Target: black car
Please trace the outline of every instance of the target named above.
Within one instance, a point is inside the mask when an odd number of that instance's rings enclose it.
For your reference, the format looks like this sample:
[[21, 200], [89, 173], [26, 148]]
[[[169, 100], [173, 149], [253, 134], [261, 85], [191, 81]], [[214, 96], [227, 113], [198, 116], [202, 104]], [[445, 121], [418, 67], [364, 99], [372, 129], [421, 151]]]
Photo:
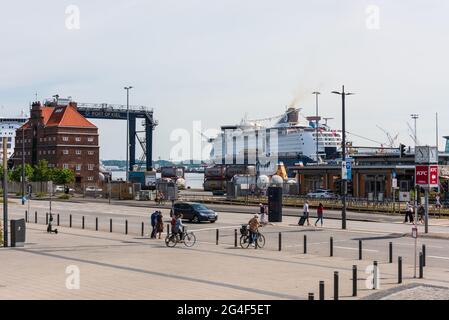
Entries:
[[183, 219], [191, 221], [198, 223], [202, 221], [208, 221], [214, 223], [218, 218], [218, 214], [214, 211], [208, 208], [204, 205], [200, 203], [188, 202], [178, 202], [174, 204], [173, 208], [170, 213], [170, 216], [182, 214], [183, 215]]

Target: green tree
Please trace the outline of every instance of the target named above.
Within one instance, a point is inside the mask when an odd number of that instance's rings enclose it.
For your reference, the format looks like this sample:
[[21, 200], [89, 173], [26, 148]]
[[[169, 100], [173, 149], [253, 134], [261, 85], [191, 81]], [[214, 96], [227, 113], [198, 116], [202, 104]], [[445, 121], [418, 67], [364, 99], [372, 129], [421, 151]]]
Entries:
[[40, 182], [49, 181], [50, 179], [50, 171], [51, 171], [48, 166], [48, 162], [45, 160], [40, 160], [37, 165], [34, 166], [33, 173], [31, 180], [36, 182]]
[[62, 185], [66, 185], [74, 182], [75, 180], [75, 176], [72, 170], [68, 169], [57, 168], [53, 168], [50, 172], [50, 177], [52, 181], [56, 184]]
[[[20, 165], [16, 167], [9, 173], [9, 180], [11, 181], [20, 182], [22, 177], [22, 165]], [[33, 175], [33, 168], [31, 165], [27, 164], [25, 164], [25, 178], [28, 179], [26, 178], [30, 179]]]

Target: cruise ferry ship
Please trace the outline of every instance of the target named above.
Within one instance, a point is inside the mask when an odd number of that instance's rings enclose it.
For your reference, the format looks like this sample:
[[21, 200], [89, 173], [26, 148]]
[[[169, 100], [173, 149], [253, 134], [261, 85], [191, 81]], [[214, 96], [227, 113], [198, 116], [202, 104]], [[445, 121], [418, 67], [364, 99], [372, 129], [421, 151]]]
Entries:
[[342, 135], [341, 130], [332, 130], [326, 123], [320, 123], [320, 117], [300, 117], [300, 109], [294, 108], [288, 108], [282, 116], [273, 118], [274, 124], [262, 125], [264, 119], [252, 121], [243, 119], [239, 125], [222, 126], [220, 134], [209, 140], [212, 144], [211, 159], [214, 164], [235, 164], [256, 165], [260, 174], [272, 175], [276, 172], [278, 164], [282, 162], [285, 166], [304, 165], [315, 163], [337, 158], [341, 152]]

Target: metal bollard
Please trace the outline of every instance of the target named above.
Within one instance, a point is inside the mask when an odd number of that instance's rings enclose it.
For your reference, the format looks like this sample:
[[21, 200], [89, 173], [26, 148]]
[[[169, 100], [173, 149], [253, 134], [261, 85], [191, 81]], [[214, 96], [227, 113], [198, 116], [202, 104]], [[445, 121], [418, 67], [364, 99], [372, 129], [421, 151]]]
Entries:
[[333, 257], [333, 237], [330, 237], [330, 257]]
[[86, 217], [82, 216], [82, 229], [86, 228], [85, 227], [85, 218]]
[[141, 237], [145, 236], [144, 235], [144, 222], [142, 222], [141, 225]]
[[402, 257], [398, 257], [398, 284], [402, 283]]
[[376, 261], [374, 261], [373, 266], [373, 290], [379, 289], [378, 288], [378, 262]]
[[426, 246], [424, 243], [422, 246], [423, 262], [423, 267], [427, 266], [426, 265]]
[[125, 220], [125, 233], [127, 236], [128, 232], [128, 220]]
[[216, 245], [220, 244], [219, 243], [219, 229], [216, 229]]
[[48, 216], [48, 212], [46, 212], [46, 223], [44, 224], [48, 225], [49, 220], [48, 222], [49, 219]]
[[35, 211], [35, 222], [37, 225], [38, 220], [37, 222], [37, 211]]
[[334, 300], [338, 300], [339, 290], [339, 275], [338, 271], [335, 271], [334, 274]]
[[359, 260], [362, 260], [362, 249], [363, 251], [362, 246], [362, 240], [359, 240]]
[[238, 234], [237, 233], [237, 229], [235, 229], [234, 232], [234, 247], [237, 248], [237, 240]]
[[352, 296], [355, 297], [357, 296], [357, 265], [353, 265], [352, 273], [353, 287], [353, 291]]
[[325, 285], [324, 281], [320, 281], [319, 284], [319, 300], [325, 300]]
[[423, 254], [421, 251], [419, 254], [419, 278], [422, 279], [423, 277]]
[[309, 293], [308, 296], [308, 300], [314, 300], [314, 293]]
[[167, 224], [167, 236], [169, 236], [170, 232], [170, 224]]
[[281, 251], [282, 249], [282, 234], [283, 233], [279, 232], [278, 241], [278, 251]]
[[96, 217], [95, 230], [98, 231], [98, 217]]
[[112, 219], [110, 219], [110, 231], [112, 234]]
[[303, 249], [304, 247], [303, 253], [306, 254], [307, 254], [307, 235], [304, 235], [303, 244]]
[[72, 214], [70, 214], [69, 219], [69, 226], [71, 229], [72, 225]]
[[27, 224], [28, 222], [28, 212], [29, 211], [25, 210], [25, 220]]
[[393, 263], [393, 244], [391, 241], [389, 244], [389, 263]]
[[60, 224], [60, 214], [57, 214], [57, 226], [61, 225]]

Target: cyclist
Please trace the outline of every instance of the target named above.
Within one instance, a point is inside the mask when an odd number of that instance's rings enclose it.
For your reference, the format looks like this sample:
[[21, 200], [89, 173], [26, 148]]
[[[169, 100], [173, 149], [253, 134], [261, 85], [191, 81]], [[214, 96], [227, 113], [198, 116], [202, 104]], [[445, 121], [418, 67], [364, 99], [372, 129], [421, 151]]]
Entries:
[[178, 233], [180, 237], [180, 240], [183, 240], [183, 228], [184, 226], [182, 222], [183, 215], [181, 214], [177, 216], [176, 219], [175, 228], [174, 226], [173, 232], [174, 234]]
[[249, 225], [249, 233], [250, 231], [249, 243], [250, 245], [254, 243], [256, 239], [258, 233], [258, 229], [260, 226], [259, 216], [258, 215], [254, 215], [254, 217], [250, 219], [248, 223]]

